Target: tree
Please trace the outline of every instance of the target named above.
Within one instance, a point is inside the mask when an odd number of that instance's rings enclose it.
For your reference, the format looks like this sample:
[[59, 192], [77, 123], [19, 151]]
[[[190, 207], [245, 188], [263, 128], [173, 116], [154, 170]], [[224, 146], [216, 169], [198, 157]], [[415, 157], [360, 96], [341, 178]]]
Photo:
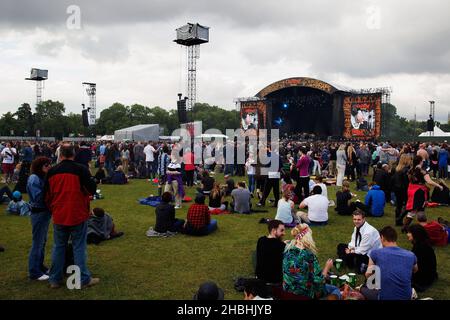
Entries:
[[16, 113], [14, 113], [14, 116], [17, 117], [17, 123], [16, 121], [17, 129], [18, 133], [25, 135], [25, 131], [27, 131], [28, 135], [33, 135], [34, 133], [34, 119], [31, 107], [28, 103], [23, 103], [18, 109]]
[[17, 121], [14, 117], [14, 116], [15, 115], [10, 112], [5, 113], [0, 119], [0, 131], [1, 135], [10, 136], [11, 134], [11, 130], [15, 131], [14, 132], [14, 135], [17, 134]]
[[35, 120], [35, 128], [40, 130], [42, 136], [48, 136], [55, 137], [61, 140], [66, 130], [66, 120], [63, 114], [65, 110], [64, 104], [58, 101], [47, 100], [41, 103], [36, 107]]

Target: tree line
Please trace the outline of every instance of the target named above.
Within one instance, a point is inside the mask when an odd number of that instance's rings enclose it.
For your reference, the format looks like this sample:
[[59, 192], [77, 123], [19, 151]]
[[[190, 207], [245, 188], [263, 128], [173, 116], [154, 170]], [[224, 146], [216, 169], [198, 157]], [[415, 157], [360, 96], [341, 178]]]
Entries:
[[[67, 113], [63, 102], [48, 100], [39, 104], [34, 112], [28, 103], [23, 103], [15, 113], [7, 112], [0, 119], [0, 136], [35, 136], [38, 129], [41, 136], [48, 136], [60, 139], [65, 136], [93, 136], [97, 135], [114, 134], [115, 130], [140, 124], [159, 124], [164, 130], [164, 135], [170, 135], [175, 129], [179, 128], [178, 114], [176, 109], [169, 110], [156, 106], [151, 108], [140, 104], [135, 104], [128, 106], [117, 102], [102, 111], [95, 126], [89, 127], [83, 127], [81, 114]], [[407, 119], [398, 115], [396, 107], [391, 104], [383, 104], [382, 111], [384, 122], [382, 138], [397, 141], [414, 140], [418, 135], [426, 130], [426, 121], [416, 121]], [[235, 110], [229, 110], [216, 106], [212, 106], [207, 103], [197, 103], [192, 111], [188, 111], [188, 119], [202, 121], [204, 130], [216, 128], [225, 133], [225, 129], [236, 128], [240, 126], [239, 112]], [[450, 123], [444, 124], [438, 124], [443, 131], [450, 131]]]

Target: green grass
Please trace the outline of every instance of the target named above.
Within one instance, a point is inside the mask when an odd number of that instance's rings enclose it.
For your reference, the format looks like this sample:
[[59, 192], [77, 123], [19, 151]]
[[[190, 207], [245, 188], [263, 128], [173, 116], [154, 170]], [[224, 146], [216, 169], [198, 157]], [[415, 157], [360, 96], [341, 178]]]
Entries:
[[[200, 283], [206, 280], [212, 280], [225, 290], [225, 299], [242, 299], [242, 294], [234, 290], [233, 281], [235, 277], [252, 275], [251, 255], [255, 248], [257, 239], [267, 233], [266, 225], [257, 223], [263, 217], [275, 217], [275, 209], [267, 207], [270, 212], [247, 215], [224, 215], [215, 217], [218, 221], [219, 229], [208, 237], [193, 237], [180, 234], [167, 239], [149, 238], [145, 236], [146, 230], [155, 223], [154, 208], [137, 204], [137, 199], [157, 193], [155, 185], [143, 180], [132, 180], [129, 185], [121, 186], [106, 185], [100, 186], [105, 199], [92, 202], [92, 207], [102, 207], [113, 216], [118, 230], [126, 232], [124, 237], [105, 242], [97, 246], [88, 245], [88, 265], [93, 276], [102, 278], [99, 285], [85, 290], [49, 289], [48, 284], [27, 280], [27, 260], [31, 242], [31, 226], [28, 218], [0, 214], [0, 242], [7, 250], [0, 254], [0, 299], [191, 299]], [[328, 257], [335, 257], [337, 243], [348, 243], [352, 232], [352, 218], [338, 216], [330, 207], [328, 227], [313, 227], [314, 238], [319, 250], [319, 260], [322, 266]], [[439, 279], [431, 289], [421, 294], [421, 297], [431, 297], [435, 299], [450, 299], [450, 253], [448, 248], [435, 248], [438, 264]], [[394, 207], [388, 204], [384, 218], [368, 218], [369, 222], [377, 228], [387, 225], [393, 225]], [[444, 207], [427, 209], [428, 216], [433, 219], [442, 216], [448, 219], [450, 210]], [[51, 265], [50, 256], [52, 244], [52, 228], [51, 226], [46, 251], [46, 264]], [[400, 235], [399, 245], [410, 250], [411, 246], [405, 235]], [[185, 219], [188, 205], [184, 204], [183, 208], [176, 211], [177, 217]], [[336, 187], [329, 187], [328, 194], [333, 199], [336, 191]], [[188, 196], [194, 196], [195, 188], [187, 190]], [[2, 204], [1, 211], [7, 207]], [[362, 200], [364, 193], [359, 193]], [[287, 240], [292, 237], [288, 233]]]

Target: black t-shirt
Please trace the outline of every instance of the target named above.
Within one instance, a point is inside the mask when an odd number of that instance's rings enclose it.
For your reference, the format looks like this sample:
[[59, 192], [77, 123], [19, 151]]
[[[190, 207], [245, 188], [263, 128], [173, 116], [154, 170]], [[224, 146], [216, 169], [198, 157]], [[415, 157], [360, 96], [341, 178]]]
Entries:
[[274, 238], [269, 238], [265, 236], [259, 238], [257, 244], [257, 253], [256, 274], [257, 278], [264, 281], [268, 283], [282, 283], [282, 268], [283, 254], [285, 247], [285, 243], [278, 239]]
[[432, 284], [436, 278], [437, 274], [436, 267], [437, 269], [436, 258], [434, 251], [432, 247], [428, 245], [423, 244], [421, 245], [415, 245], [411, 251], [417, 256], [418, 271], [413, 274], [413, 285], [426, 287]]
[[211, 191], [213, 187], [215, 181], [214, 178], [207, 176], [209, 177], [204, 177], [202, 180], [203, 187], [203, 191]]
[[227, 187], [226, 190], [227, 195], [230, 195], [232, 191], [236, 188], [235, 185], [235, 183], [233, 179], [228, 179], [226, 182]]
[[338, 191], [336, 194], [336, 211], [340, 213], [350, 213], [349, 210], [348, 201], [352, 199], [352, 196], [350, 192], [349, 191], [341, 192], [343, 191]]
[[160, 233], [164, 233], [168, 231], [175, 231], [172, 228], [175, 221], [175, 210], [173, 205], [166, 203], [160, 203], [156, 208], [156, 221], [154, 230]]
[[220, 208], [221, 204], [221, 199], [224, 193], [220, 192], [214, 198], [212, 194], [209, 195], [209, 207], [216, 208]]

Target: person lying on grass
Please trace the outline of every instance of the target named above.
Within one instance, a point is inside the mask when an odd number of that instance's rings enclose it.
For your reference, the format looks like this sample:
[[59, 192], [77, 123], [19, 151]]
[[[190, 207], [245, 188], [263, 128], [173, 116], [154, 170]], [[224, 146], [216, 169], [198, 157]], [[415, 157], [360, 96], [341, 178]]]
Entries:
[[113, 220], [109, 214], [105, 213], [104, 209], [100, 208], [94, 208], [88, 221], [87, 242], [89, 243], [98, 244], [103, 241], [110, 240], [114, 238], [120, 237], [125, 234], [122, 232], [117, 232]]

